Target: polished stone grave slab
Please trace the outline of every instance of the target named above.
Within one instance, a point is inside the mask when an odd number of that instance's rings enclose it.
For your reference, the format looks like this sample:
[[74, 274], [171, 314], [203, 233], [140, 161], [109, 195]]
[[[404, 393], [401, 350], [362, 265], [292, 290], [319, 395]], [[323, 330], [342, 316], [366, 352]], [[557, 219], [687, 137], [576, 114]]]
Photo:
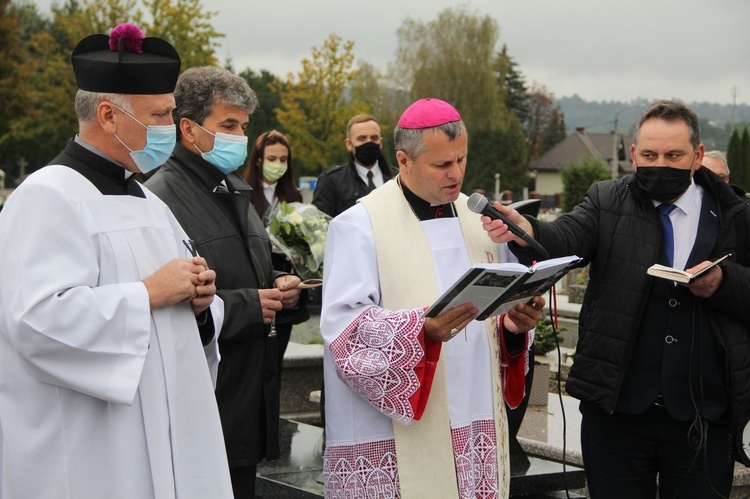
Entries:
[[[309, 499], [323, 497], [322, 472], [322, 459], [324, 447], [324, 436], [321, 428], [281, 418], [280, 423], [281, 459], [261, 463], [258, 468], [258, 477], [256, 485], [256, 498], [269, 499], [283, 498], [288, 499]], [[529, 455], [530, 466], [526, 469], [511, 469], [511, 481], [510, 488], [511, 496], [527, 496], [531, 498], [544, 498], [559, 497], [556, 492], [563, 491], [566, 487], [571, 490], [584, 488], [584, 471], [579, 467], [568, 465], [565, 474], [561, 463]], [[570, 497], [580, 497], [572, 493]]]

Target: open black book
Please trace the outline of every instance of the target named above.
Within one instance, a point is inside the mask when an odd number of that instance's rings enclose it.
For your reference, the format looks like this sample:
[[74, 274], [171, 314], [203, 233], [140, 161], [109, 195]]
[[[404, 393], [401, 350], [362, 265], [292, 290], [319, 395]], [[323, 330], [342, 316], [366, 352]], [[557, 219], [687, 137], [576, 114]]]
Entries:
[[569, 271], [580, 263], [581, 258], [574, 256], [568, 256], [541, 261], [530, 267], [517, 263], [479, 263], [474, 265], [460, 278], [424, 313], [424, 317], [432, 317], [465, 303], [472, 302], [480, 311], [476, 320], [484, 320], [493, 315], [502, 314], [517, 304], [527, 302], [534, 296], [544, 294]]

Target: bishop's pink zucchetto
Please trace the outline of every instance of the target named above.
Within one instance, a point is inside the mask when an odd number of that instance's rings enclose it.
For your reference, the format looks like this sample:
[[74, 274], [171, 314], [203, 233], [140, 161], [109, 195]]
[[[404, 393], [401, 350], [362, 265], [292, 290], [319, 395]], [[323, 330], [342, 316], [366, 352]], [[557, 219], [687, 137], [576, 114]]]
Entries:
[[403, 112], [397, 124], [401, 129], [420, 129], [436, 127], [447, 123], [462, 120], [459, 112], [450, 104], [442, 100], [433, 98], [425, 98], [416, 101], [412, 104]]

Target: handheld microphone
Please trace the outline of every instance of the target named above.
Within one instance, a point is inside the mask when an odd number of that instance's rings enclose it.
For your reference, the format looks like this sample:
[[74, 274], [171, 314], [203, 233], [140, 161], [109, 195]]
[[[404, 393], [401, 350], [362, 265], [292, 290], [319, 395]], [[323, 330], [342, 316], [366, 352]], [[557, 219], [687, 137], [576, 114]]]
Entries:
[[492, 206], [486, 197], [479, 193], [473, 193], [468, 199], [467, 204], [470, 210], [475, 213], [487, 216], [493, 220], [498, 219], [502, 220], [508, 227], [509, 231], [514, 235], [520, 238], [530, 246], [542, 255], [544, 259], [549, 259], [549, 254], [540, 244], [527, 233]]

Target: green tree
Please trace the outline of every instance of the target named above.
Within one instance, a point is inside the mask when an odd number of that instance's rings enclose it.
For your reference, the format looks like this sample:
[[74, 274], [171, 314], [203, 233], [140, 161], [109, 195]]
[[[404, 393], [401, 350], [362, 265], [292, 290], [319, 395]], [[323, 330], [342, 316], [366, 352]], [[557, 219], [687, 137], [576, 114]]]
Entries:
[[26, 57], [25, 48], [21, 43], [20, 31], [21, 27], [20, 11], [7, 0], [0, 0], [0, 52], [3, 56], [0, 60], [0, 107], [3, 111], [0, 115], [0, 140], [9, 131], [12, 118], [22, 113], [27, 106], [28, 97], [25, 86], [21, 66]]
[[[115, 26], [122, 23], [136, 23], [142, 28], [142, 13], [136, 6], [136, 0], [68, 0], [61, 6], [53, 5], [52, 10], [55, 20], [53, 29], [58, 33], [56, 37], [63, 47], [72, 50], [80, 39], [92, 34], [108, 33]], [[147, 31], [146, 36], [151, 36]]]
[[272, 85], [274, 91], [281, 94], [281, 106], [275, 110], [277, 119], [294, 144], [296, 175], [317, 175], [330, 166], [343, 161], [347, 157], [343, 143], [347, 121], [353, 116], [360, 113], [372, 113], [371, 105], [359, 100], [351, 85], [358, 75], [358, 71], [354, 68], [353, 41], [344, 42], [340, 36], [331, 33], [320, 48], [312, 47], [312, 58], [302, 59], [302, 68], [295, 76], [290, 73], [282, 92], [282, 85], [279, 81]]
[[453, 104], [460, 112], [469, 132], [469, 147], [468, 166], [464, 180], [464, 191], [480, 188], [493, 191], [495, 174], [500, 172], [503, 188], [518, 192], [528, 183], [527, 158], [524, 136], [517, 114], [523, 116], [525, 112], [525, 83], [516, 63], [508, 54], [507, 46], [497, 53], [496, 46], [499, 36], [498, 24], [489, 16], [481, 15], [465, 6], [442, 10], [435, 20], [423, 23], [407, 18], [397, 32], [399, 44], [392, 73], [400, 76], [395, 82], [402, 88], [410, 89], [412, 99], [427, 97], [441, 98]]
[[567, 137], [566, 125], [564, 116], [558, 104], [551, 109], [548, 125], [546, 131], [543, 135], [543, 140], [541, 146], [541, 154], [544, 154]]
[[50, 162], [77, 131], [77, 121], [74, 110], [73, 98], [76, 91], [76, 83], [70, 64], [70, 55], [77, 41], [90, 33], [97, 32], [111, 19], [120, 17], [132, 7], [132, 3], [122, 4], [116, 0], [107, 0], [99, 5], [89, 1], [69, 0], [61, 6], [53, 5], [51, 20], [45, 18], [27, 4], [22, 7], [20, 30], [25, 57], [18, 68], [24, 79], [27, 98], [24, 111], [12, 117], [8, 132], [0, 137], [0, 152], [17, 162], [27, 165], [24, 173], [29, 173]]
[[[4, 54], [12, 52], [13, 56], [3, 58], [2, 62], [10, 61], [11, 73], [24, 83], [18, 86], [24, 95], [13, 97], [12, 105], [24, 107], [19, 111], [9, 112], [13, 107], [2, 107], [0, 122], [0, 155], [7, 161], [14, 163], [22, 160], [28, 164], [27, 173], [35, 170], [47, 163], [60, 151], [77, 130], [77, 121], [74, 110], [74, 98], [77, 87], [70, 63], [70, 54], [77, 43], [85, 36], [97, 33], [107, 33], [117, 24], [132, 22], [140, 25], [146, 36], [159, 36], [174, 43], [183, 60], [183, 67], [215, 63], [214, 40], [222, 36], [211, 27], [209, 21], [214, 13], [203, 11], [199, 0], [143, 0], [156, 22], [150, 25], [143, 21], [143, 15], [135, 0], [66, 0], [63, 5], [53, 4], [50, 17], [40, 14], [31, 3], [20, 4], [17, 10], [20, 26], [17, 31], [20, 38], [16, 51], [3, 50]], [[13, 21], [13, 17], [2, 15], [0, 19], [0, 30]], [[1, 91], [0, 99], [13, 95]], [[20, 61], [14, 55], [19, 52], [23, 55]], [[4, 84], [0, 72], [0, 86]]]
[[529, 114], [528, 95], [525, 79], [519, 69], [518, 64], [507, 52], [507, 47], [504, 43], [502, 50], [497, 56], [497, 60], [495, 68], [506, 106], [511, 112], [515, 114], [520, 123], [525, 122]]
[[250, 118], [250, 122], [246, 131], [252, 146], [252, 142], [263, 133], [275, 129], [284, 132], [284, 130], [280, 130], [280, 125], [275, 115], [274, 110], [280, 106], [281, 102], [280, 94], [275, 89], [282, 84], [277, 77], [267, 70], [262, 70], [258, 73], [248, 68], [239, 74], [255, 92], [259, 101], [259, 106]]
[[746, 126], [741, 138], [740, 157], [740, 161], [739, 168], [742, 172], [742, 177], [743, 183], [738, 185], [747, 191], [750, 187], [750, 132]]
[[70, 43], [70, 50], [83, 37], [90, 34], [109, 33], [113, 27], [123, 23], [133, 23], [138, 25], [147, 37], [158, 37], [169, 41], [176, 49], [182, 61], [182, 70], [192, 67], [208, 65], [217, 65], [218, 61], [215, 54], [218, 39], [226, 36], [215, 30], [211, 24], [211, 20], [217, 13], [204, 10], [201, 0], [142, 0], [142, 5], [149, 16], [145, 16], [136, 0], [68, 0], [62, 8], [53, 8], [53, 12], [65, 18], [56, 20], [56, 25]]
[[25, 165], [24, 171], [19, 167], [13, 172], [13, 176], [20, 176], [24, 173], [29, 173], [49, 162], [75, 133], [77, 126], [73, 104], [75, 84], [69, 61], [72, 46], [68, 48], [64, 29], [59, 24], [69, 22], [66, 17], [75, 4], [53, 9], [53, 21], [46, 20], [33, 8], [26, 6], [22, 8], [20, 19], [22, 23], [20, 31], [22, 40], [19, 48], [24, 54], [24, 59], [16, 68], [22, 76], [25, 96], [23, 112], [11, 116], [7, 132], [0, 137], [0, 153], [14, 163]]
[[563, 191], [563, 205], [562, 210], [569, 213], [573, 208], [584, 200], [586, 192], [593, 183], [611, 178], [611, 172], [606, 168], [604, 160], [590, 156], [584, 156], [576, 163], [570, 163], [568, 167], [562, 171]]
[[501, 174], [502, 188], [518, 192], [528, 184], [528, 174], [526, 156], [526, 151], [523, 140], [523, 134], [518, 122], [514, 120], [507, 128], [503, 129], [470, 131], [467, 164], [463, 188], [466, 193], [479, 188], [483, 189], [487, 192], [494, 192], [495, 173]]
[[499, 35], [497, 23], [489, 16], [482, 16], [464, 6], [445, 9], [439, 13], [437, 19], [424, 23], [406, 18], [397, 32], [398, 41], [397, 58], [395, 65], [396, 71], [401, 77], [401, 86], [411, 89], [412, 100], [425, 97], [439, 98], [451, 103], [460, 111], [469, 130], [504, 128], [508, 123], [507, 119], [509, 114], [505, 107], [504, 96], [498, 90], [497, 76], [487, 69], [496, 66], [496, 55], [495, 48]]
[[736, 128], [732, 133], [728, 144], [727, 153], [727, 160], [730, 171], [732, 183], [742, 187], [746, 182], [745, 173], [742, 167], [742, 160], [741, 139], [738, 131]]
[[[218, 12], [205, 10], [201, 0], [142, 0], [153, 22], [143, 24], [143, 31], [149, 36], [162, 38], [172, 43], [182, 59], [181, 70], [192, 67], [217, 65], [216, 49], [219, 45], [217, 40], [226, 36], [212, 27], [211, 20]], [[119, 0], [107, 0], [115, 2]]]

